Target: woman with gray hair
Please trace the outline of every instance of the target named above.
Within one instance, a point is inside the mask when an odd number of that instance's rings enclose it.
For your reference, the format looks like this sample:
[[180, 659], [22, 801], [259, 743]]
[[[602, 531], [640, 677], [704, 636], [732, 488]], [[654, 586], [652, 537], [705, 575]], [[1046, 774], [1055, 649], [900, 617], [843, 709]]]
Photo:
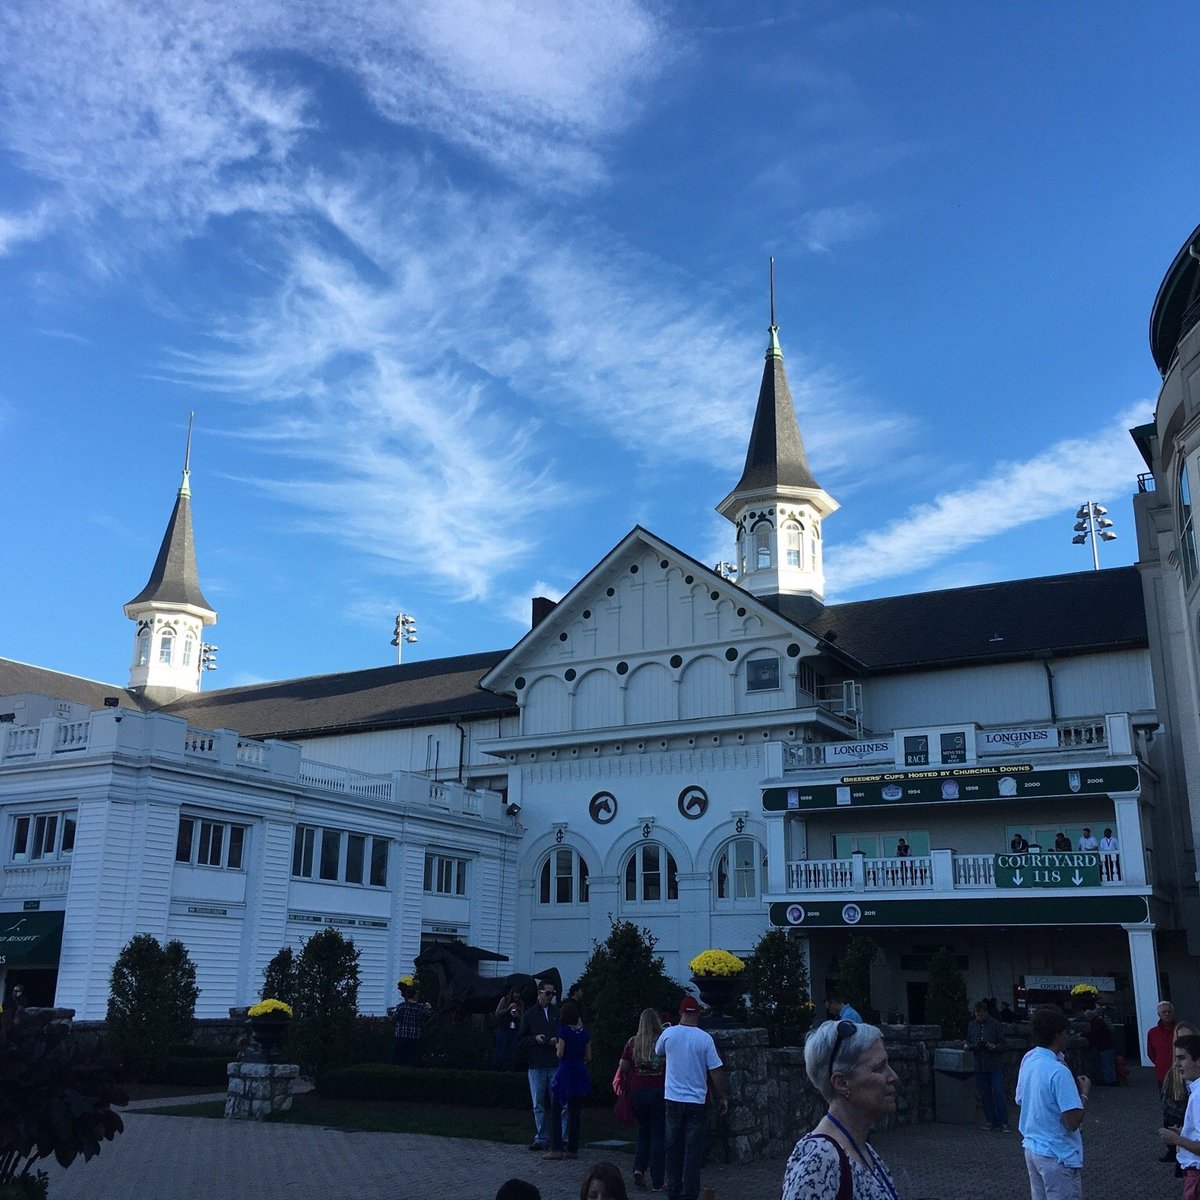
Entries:
[[898, 1200], [897, 1190], [883, 1161], [866, 1140], [875, 1122], [896, 1111], [896, 1074], [890, 1067], [879, 1028], [846, 1020], [825, 1022], [809, 1035], [805, 1047], [805, 1063], [809, 1080], [829, 1104], [828, 1112], [813, 1131], [797, 1143], [785, 1169], [781, 1200]]

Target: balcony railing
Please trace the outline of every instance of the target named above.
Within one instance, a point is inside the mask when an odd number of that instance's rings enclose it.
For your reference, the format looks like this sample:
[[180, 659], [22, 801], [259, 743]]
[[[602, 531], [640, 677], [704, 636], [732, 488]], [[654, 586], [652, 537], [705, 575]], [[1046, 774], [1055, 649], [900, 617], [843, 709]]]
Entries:
[[[951, 871], [948, 880], [938, 880], [934, 855], [897, 858], [861, 858], [795, 861], [787, 863], [787, 887], [789, 892], [894, 892], [996, 888], [993, 854], [953, 854], [948, 855], [951, 861]], [[1123, 883], [1120, 853], [1100, 853], [1100, 881], [1102, 886]]]

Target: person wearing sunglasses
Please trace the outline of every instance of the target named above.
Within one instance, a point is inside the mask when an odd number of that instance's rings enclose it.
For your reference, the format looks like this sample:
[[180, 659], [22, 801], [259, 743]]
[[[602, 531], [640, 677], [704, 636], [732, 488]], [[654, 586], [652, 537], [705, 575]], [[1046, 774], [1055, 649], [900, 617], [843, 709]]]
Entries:
[[890, 1066], [879, 1028], [845, 1019], [825, 1021], [809, 1035], [805, 1045], [805, 1067], [810, 1081], [826, 1100], [830, 1109], [813, 1131], [798, 1142], [785, 1168], [781, 1200], [900, 1200], [887, 1166], [866, 1140], [874, 1124], [896, 1111], [897, 1074]]
[[559, 1009], [554, 1003], [556, 988], [544, 980], [538, 986], [537, 1003], [526, 1010], [522, 1017], [517, 1039], [518, 1049], [525, 1055], [528, 1066], [528, 1077], [535, 1128], [534, 1138], [528, 1147], [532, 1151], [547, 1152], [550, 1148], [549, 1112], [551, 1108], [550, 1087], [558, 1062], [557, 1044], [560, 1025]]

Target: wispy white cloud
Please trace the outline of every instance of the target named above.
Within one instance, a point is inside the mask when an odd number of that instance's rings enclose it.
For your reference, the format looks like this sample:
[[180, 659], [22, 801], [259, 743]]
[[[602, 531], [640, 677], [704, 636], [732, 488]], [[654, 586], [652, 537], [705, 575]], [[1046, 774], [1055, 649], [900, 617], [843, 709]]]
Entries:
[[798, 222], [796, 237], [799, 243], [812, 253], [827, 253], [840, 244], [855, 240], [875, 231], [879, 224], [878, 215], [863, 203], [843, 206], [827, 207], [804, 214]]
[[1131, 426], [1147, 421], [1153, 405], [1147, 400], [1117, 415], [1093, 436], [1062, 439], [1027, 460], [998, 463], [988, 475], [969, 486], [939, 495], [930, 503], [917, 505], [893, 522], [842, 548], [831, 542], [827, 547], [827, 577], [840, 596], [877, 581], [922, 572], [966, 549], [994, 538], [1001, 527], [1007, 536], [1022, 526], [1060, 513], [1064, 517], [1074, 512], [1082, 498], [1102, 499], [1127, 492], [1142, 463], [1127, 432]]
[[557, 603], [565, 594], [566, 589], [549, 583], [539, 578], [522, 589], [518, 588], [501, 603], [501, 610], [505, 618], [513, 624], [526, 630], [531, 627], [532, 611], [532, 599], [536, 597], [544, 597]]

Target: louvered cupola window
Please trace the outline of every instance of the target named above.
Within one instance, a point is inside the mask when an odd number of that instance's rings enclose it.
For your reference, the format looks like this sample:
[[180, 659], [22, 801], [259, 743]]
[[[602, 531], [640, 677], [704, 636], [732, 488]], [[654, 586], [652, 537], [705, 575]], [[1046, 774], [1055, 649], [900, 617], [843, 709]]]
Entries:
[[171, 664], [173, 657], [175, 637], [174, 630], [168, 627], [162, 632], [159, 648], [159, 662], [167, 665]]
[[802, 528], [796, 521], [785, 523], [784, 528], [786, 555], [786, 566], [799, 568], [802, 564]]
[[754, 533], [755, 570], [768, 569], [772, 566], [772, 556], [770, 540], [772, 530], [769, 525], [761, 524]]

